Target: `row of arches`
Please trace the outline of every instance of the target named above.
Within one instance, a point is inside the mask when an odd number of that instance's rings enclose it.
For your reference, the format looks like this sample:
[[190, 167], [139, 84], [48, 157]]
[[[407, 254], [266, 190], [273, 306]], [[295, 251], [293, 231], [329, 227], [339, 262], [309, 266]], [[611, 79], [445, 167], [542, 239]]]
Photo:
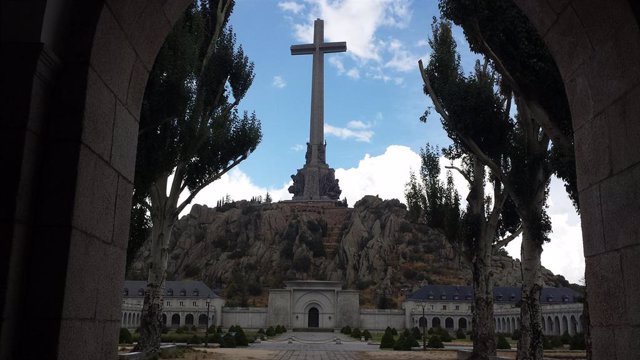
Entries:
[[122, 316], [121, 325], [123, 327], [136, 327], [140, 325], [140, 321], [141, 315], [139, 312], [123, 312]]
[[511, 316], [513, 317], [499, 317], [495, 319], [496, 323], [495, 326], [496, 332], [505, 333], [511, 333], [518, 329], [519, 325], [520, 317]]
[[[554, 316], [550, 315], [544, 316], [543, 314], [542, 321], [542, 329], [544, 334], [549, 335], [560, 335], [567, 332], [571, 335], [582, 332], [583, 327], [582, 316], [577, 317], [574, 315], [556, 315]], [[505, 317], [497, 317], [495, 326], [497, 332], [507, 333], [511, 333], [519, 329], [520, 318], [517, 316], [507, 316]]]
[[441, 327], [450, 330], [454, 330], [461, 329], [466, 330], [469, 326], [470, 320], [464, 317], [459, 317], [456, 322], [453, 317], [448, 317], [444, 318], [444, 320], [440, 317], [433, 317], [429, 320], [430, 319], [426, 317], [422, 316], [419, 318], [414, 320], [414, 325], [421, 328], [424, 327], [428, 328]]
[[583, 317], [579, 316], [577, 319], [575, 315], [558, 315], [554, 316], [543, 316], [542, 322], [543, 332], [550, 335], [560, 335], [567, 332], [571, 335], [582, 332], [583, 326]]
[[[162, 324], [168, 327], [193, 326], [207, 327], [207, 314], [196, 314], [188, 313], [183, 315], [178, 313], [171, 314], [169, 318], [164, 312], [162, 315]], [[138, 312], [127, 312], [123, 312], [121, 323], [122, 327], [136, 327], [140, 325], [141, 314]], [[216, 323], [214, 321], [214, 315], [212, 314], [208, 324], [209, 326]]]

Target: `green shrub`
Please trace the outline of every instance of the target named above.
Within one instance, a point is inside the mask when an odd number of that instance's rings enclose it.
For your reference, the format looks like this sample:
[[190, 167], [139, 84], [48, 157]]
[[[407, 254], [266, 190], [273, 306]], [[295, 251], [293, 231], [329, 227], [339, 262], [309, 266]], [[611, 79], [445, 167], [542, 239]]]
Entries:
[[382, 349], [386, 349], [393, 348], [395, 343], [395, 342], [391, 329], [388, 328], [388, 329], [384, 334], [381, 340], [380, 347]]
[[428, 333], [431, 334], [438, 335], [441, 341], [446, 342], [451, 342], [452, 340], [451, 336], [447, 330], [437, 326], [438, 327], [431, 328]]
[[222, 334], [223, 332], [222, 326], [219, 326], [217, 327], [215, 332], [218, 333]]
[[343, 326], [343, 330], [342, 333], [348, 335], [350, 335], [352, 331], [351, 327], [348, 325], [344, 327]]
[[499, 335], [497, 340], [496, 347], [498, 349], [511, 349], [511, 345], [510, 344], [507, 340], [504, 335]]
[[512, 341], [513, 340], [519, 340], [521, 335], [520, 331], [519, 329], [515, 329], [511, 336]]
[[407, 340], [404, 332], [400, 334], [398, 338], [395, 342], [393, 348], [395, 350], [410, 350], [410, 347], [406, 340]]
[[418, 339], [422, 338], [422, 334], [419, 328], [417, 327], [413, 327], [411, 331], [412, 336], [416, 339]]
[[222, 341], [219, 345], [223, 348], [236, 348], [235, 337], [228, 332], [222, 337]]
[[247, 346], [249, 345], [247, 337], [242, 328], [238, 325], [235, 328], [235, 338], [234, 338], [236, 346]]
[[361, 335], [359, 328], [354, 328], [351, 332], [351, 337], [358, 339], [360, 339]]
[[586, 345], [585, 338], [583, 333], [578, 333], [573, 336], [571, 341], [570, 344], [570, 350], [584, 350], [586, 349]]
[[257, 333], [260, 334], [265, 334], [265, 332], [263, 328], [260, 328]]
[[563, 344], [570, 344], [572, 339], [572, 338], [566, 330], [562, 335], [560, 339], [562, 343]]
[[221, 334], [216, 332], [212, 335], [211, 336], [211, 341], [209, 342], [214, 343], [221, 344], [223, 340], [222, 341], [222, 336]]
[[186, 341], [188, 342], [186, 343], [191, 344], [199, 344], [203, 343], [203, 339], [196, 335], [194, 335]]
[[544, 336], [543, 339], [543, 349], [547, 350], [548, 349], [554, 349], [562, 346], [562, 342], [559, 336]]
[[391, 328], [391, 332], [393, 336], [399, 335], [398, 334], [398, 333], [396, 329], [395, 328]]
[[427, 347], [432, 348], [444, 348], [444, 345], [440, 337], [439, 336], [434, 334], [429, 339], [427, 345]]
[[231, 325], [233, 326], [229, 327], [228, 332], [229, 332], [233, 333], [236, 332], [236, 327], [235, 325]]
[[466, 339], [466, 337], [465, 333], [463, 329], [459, 328], [456, 332], [456, 338], [459, 339]]
[[273, 326], [269, 326], [267, 330], [266, 331], [266, 335], [270, 337], [272, 337], [276, 335], [276, 334], [275, 330]]
[[372, 337], [369, 331], [368, 330], [364, 330], [361, 335], [361, 336], [365, 338], [365, 341], [367, 341], [372, 338]]
[[190, 327], [190, 331], [193, 332], [197, 332], [198, 330], [197, 326], [194, 325]]
[[119, 339], [119, 343], [122, 344], [131, 344], [133, 343], [133, 339], [132, 335], [127, 328], [120, 328]]

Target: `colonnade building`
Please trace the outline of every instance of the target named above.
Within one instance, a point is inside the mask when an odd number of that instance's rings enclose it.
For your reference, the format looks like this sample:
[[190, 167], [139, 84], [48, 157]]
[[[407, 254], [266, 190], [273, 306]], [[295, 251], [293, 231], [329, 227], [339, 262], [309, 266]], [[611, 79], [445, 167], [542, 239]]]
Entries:
[[[285, 282], [285, 289], [270, 289], [268, 307], [224, 307], [225, 301], [200, 281], [166, 281], [163, 316], [164, 324], [168, 327], [194, 326], [204, 328], [207, 324], [226, 327], [239, 325], [246, 329], [265, 329], [270, 326], [283, 325], [289, 329], [323, 329], [330, 331], [346, 326], [380, 332], [387, 327], [401, 329], [425, 326], [427, 328], [440, 327], [453, 332], [459, 329], [466, 331], [471, 329], [472, 320], [473, 290], [472, 286], [427, 285], [409, 294], [400, 309], [364, 309], [359, 307], [359, 292], [355, 290], [343, 290], [341, 282], [304, 280]], [[560, 335], [566, 331], [571, 335], [583, 331], [581, 294], [569, 288], [542, 288], [541, 297], [543, 330], [546, 335]], [[521, 289], [516, 287], [495, 287], [494, 292], [494, 315], [497, 332], [511, 333], [519, 328]], [[125, 281], [122, 312], [122, 327], [135, 328], [139, 326], [146, 281]]]
[[[202, 328], [213, 325], [221, 326], [221, 312], [225, 301], [201, 281], [165, 281], [162, 322], [168, 327], [195, 326]], [[123, 293], [121, 326], [127, 328], [134, 329], [140, 326], [144, 295], [147, 283], [146, 281], [134, 281], [126, 280], [124, 284]]]
[[[409, 324], [420, 327], [424, 324], [428, 328], [439, 326], [448, 330], [454, 331], [459, 329], [470, 330], [472, 316], [473, 294], [473, 286], [427, 285], [408, 295], [402, 306], [407, 314]], [[540, 301], [543, 321], [543, 334], [548, 335], [560, 335], [566, 332], [572, 335], [583, 331], [582, 304], [582, 295], [570, 288], [561, 287], [559, 288], [542, 288]], [[521, 293], [520, 287], [495, 287], [493, 291], [494, 313], [496, 332], [505, 333], [511, 333], [519, 328]]]

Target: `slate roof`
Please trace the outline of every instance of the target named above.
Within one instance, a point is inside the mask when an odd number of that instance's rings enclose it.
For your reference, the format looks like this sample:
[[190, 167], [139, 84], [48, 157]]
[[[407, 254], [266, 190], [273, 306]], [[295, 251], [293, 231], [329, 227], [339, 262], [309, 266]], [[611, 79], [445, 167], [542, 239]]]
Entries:
[[[183, 297], [188, 298], [219, 298], [210, 288], [201, 281], [187, 280], [181, 281], [165, 281], [165, 292], [164, 296], [170, 298], [172, 297], [177, 298]], [[147, 283], [146, 281], [139, 281], [125, 280], [123, 292], [123, 297], [139, 297], [143, 296]]]
[[[427, 300], [434, 301], [471, 301], [473, 298], [473, 287], [469, 286], [437, 285], [427, 285], [411, 293], [407, 297], [407, 301], [423, 301]], [[541, 291], [541, 298], [540, 300], [542, 304], [566, 303], [575, 303], [583, 296], [572, 289], [564, 287], [558, 288], [543, 288]], [[494, 299], [494, 303], [518, 303], [521, 299], [521, 289], [518, 287], [496, 287], [493, 289]]]

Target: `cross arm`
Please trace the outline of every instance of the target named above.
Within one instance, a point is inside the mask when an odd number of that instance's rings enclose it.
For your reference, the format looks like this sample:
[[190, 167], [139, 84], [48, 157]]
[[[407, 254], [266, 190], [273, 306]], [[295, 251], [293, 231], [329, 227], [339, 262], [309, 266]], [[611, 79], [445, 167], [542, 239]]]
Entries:
[[325, 53], [343, 52], [347, 51], [346, 42], [327, 42], [329, 43], [324, 43], [320, 45], [320, 50]]
[[313, 54], [315, 50], [315, 48], [314, 44], [304, 44], [300, 45], [292, 45], [290, 48], [291, 51], [291, 55], [298, 55]]

